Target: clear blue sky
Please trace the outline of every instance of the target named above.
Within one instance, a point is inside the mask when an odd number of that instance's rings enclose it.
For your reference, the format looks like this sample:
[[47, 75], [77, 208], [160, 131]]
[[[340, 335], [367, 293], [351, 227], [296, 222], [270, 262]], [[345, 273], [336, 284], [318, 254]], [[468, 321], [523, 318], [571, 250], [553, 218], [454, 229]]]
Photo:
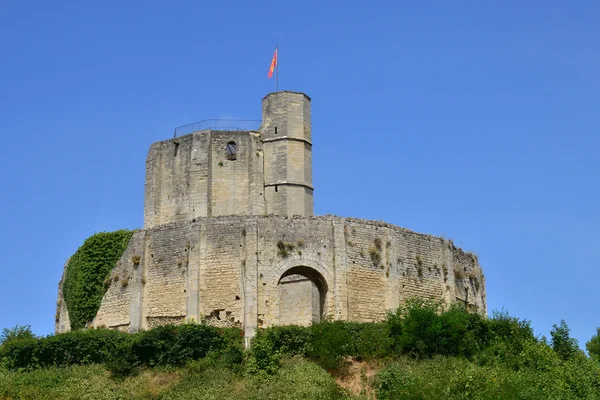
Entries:
[[537, 334], [548, 335], [552, 325], [565, 319], [582, 346], [600, 325], [600, 196], [598, 152], [600, 147], [600, 7], [597, 2], [519, 1], [397, 2], [257, 1], [143, 1], [61, 2], [0, 0], [0, 122], [3, 134], [0, 150], [2, 228], [0, 232], [0, 328], [29, 323], [37, 335], [53, 332], [57, 286], [65, 261], [93, 232], [142, 227], [145, 156], [151, 142], [171, 138], [175, 127], [203, 119], [226, 117], [260, 119], [261, 98], [276, 87], [266, 76], [276, 43], [280, 48], [280, 89], [306, 92], [312, 98], [314, 153], [315, 212], [387, 221], [404, 227], [453, 239], [457, 245], [478, 254], [486, 276], [489, 310], [505, 308], [513, 315], [531, 320]]

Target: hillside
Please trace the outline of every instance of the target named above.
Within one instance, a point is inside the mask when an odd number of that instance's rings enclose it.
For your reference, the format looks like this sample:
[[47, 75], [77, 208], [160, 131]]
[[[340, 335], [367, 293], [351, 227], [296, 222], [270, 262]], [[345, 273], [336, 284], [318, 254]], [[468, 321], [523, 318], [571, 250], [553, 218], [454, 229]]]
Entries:
[[251, 351], [246, 352], [241, 349], [242, 332], [236, 329], [218, 329], [199, 324], [161, 327], [133, 335], [105, 330], [83, 330], [37, 339], [24, 327], [4, 331], [0, 348], [0, 399], [407, 399], [600, 399], [600, 336], [596, 335], [586, 345], [591, 358], [580, 350], [576, 341], [569, 337], [569, 329], [563, 322], [552, 329], [550, 341], [534, 336], [528, 322], [500, 313], [487, 320], [458, 306], [440, 312], [440, 304], [412, 300], [381, 323], [324, 322], [308, 327], [288, 326], [263, 329], [254, 340]]

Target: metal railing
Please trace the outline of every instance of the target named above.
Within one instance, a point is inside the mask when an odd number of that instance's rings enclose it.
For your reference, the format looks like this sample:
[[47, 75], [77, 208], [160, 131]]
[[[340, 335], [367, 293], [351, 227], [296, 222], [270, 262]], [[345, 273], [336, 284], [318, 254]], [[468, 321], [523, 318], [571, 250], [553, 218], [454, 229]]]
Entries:
[[220, 131], [258, 131], [262, 121], [260, 120], [240, 120], [218, 119], [208, 119], [175, 128], [174, 137], [185, 135], [193, 132], [210, 129]]

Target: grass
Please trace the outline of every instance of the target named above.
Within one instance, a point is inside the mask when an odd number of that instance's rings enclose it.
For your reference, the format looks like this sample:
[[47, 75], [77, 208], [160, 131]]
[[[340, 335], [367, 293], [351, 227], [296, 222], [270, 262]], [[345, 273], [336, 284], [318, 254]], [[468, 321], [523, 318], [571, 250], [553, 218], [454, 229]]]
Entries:
[[302, 359], [285, 359], [276, 375], [262, 378], [248, 377], [242, 372], [229, 368], [217, 361], [206, 359], [189, 363], [185, 368], [169, 369], [148, 369], [135, 376], [122, 379], [113, 379], [103, 366], [98, 365], [43, 369], [30, 372], [10, 372], [0, 369], [0, 399], [24, 399], [41, 400], [62, 399], [66, 400], [143, 399], [162, 399], [166, 400], [185, 399], [221, 399], [225, 400], [244, 399], [254, 400], [263, 399], [267, 400], [286, 399], [290, 400], [303, 399], [359, 399], [340, 387], [326, 371], [312, 362]]
[[109, 372], [102, 366], [98, 365], [76, 366], [64, 368], [51, 368], [38, 370], [31, 372], [9, 372], [0, 370], [0, 399], [23, 399], [42, 400], [59, 399], [72, 400], [79, 399], [83, 400], [108, 399], [156, 399], [173, 385], [180, 380], [180, 372], [152, 371], [145, 371], [135, 377], [122, 380], [112, 379]]
[[137, 375], [123, 379], [114, 379], [102, 365], [75, 366], [64, 368], [50, 368], [27, 372], [10, 372], [0, 368], [0, 399], [41, 400], [97, 400], [120, 399], [143, 400], [157, 399], [168, 400], [184, 399], [247, 400], [310, 399], [324, 400], [417, 399], [527, 399], [536, 400], [577, 398], [598, 399], [600, 394], [592, 390], [580, 392], [581, 397], [574, 396], [562, 374], [546, 373], [526, 369], [517, 371], [503, 366], [478, 365], [463, 358], [436, 356], [430, 359], [418, 360], [403, 355], [392, 360], [352, 361], [348, 373], [342, 376], [333, 377], [315, 363], [299, 357], [285, 359], [276, 375], [259, 377], [246, 375], [243, 371], [230, 368], [220, 362], [208, 358], [190, 363], [183, 368], [159, 369], [146, 369]]

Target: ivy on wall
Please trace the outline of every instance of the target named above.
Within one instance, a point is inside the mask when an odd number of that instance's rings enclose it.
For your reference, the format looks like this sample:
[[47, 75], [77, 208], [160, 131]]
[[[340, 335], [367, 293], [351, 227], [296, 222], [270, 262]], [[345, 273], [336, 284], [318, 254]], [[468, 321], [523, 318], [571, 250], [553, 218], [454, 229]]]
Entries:
[[63, 289], [63, 295], [68, 309], [71, 327], [74, 330], [84, 328], [86, 324], [94, 318], [100, 306], [102, 297], [107, 289], [103, 282], [109, 275], [126, 248], [134, 232], [126, 229], [113, 232], [101, 232], [89, 237], [70, 259], [67, 265]]

